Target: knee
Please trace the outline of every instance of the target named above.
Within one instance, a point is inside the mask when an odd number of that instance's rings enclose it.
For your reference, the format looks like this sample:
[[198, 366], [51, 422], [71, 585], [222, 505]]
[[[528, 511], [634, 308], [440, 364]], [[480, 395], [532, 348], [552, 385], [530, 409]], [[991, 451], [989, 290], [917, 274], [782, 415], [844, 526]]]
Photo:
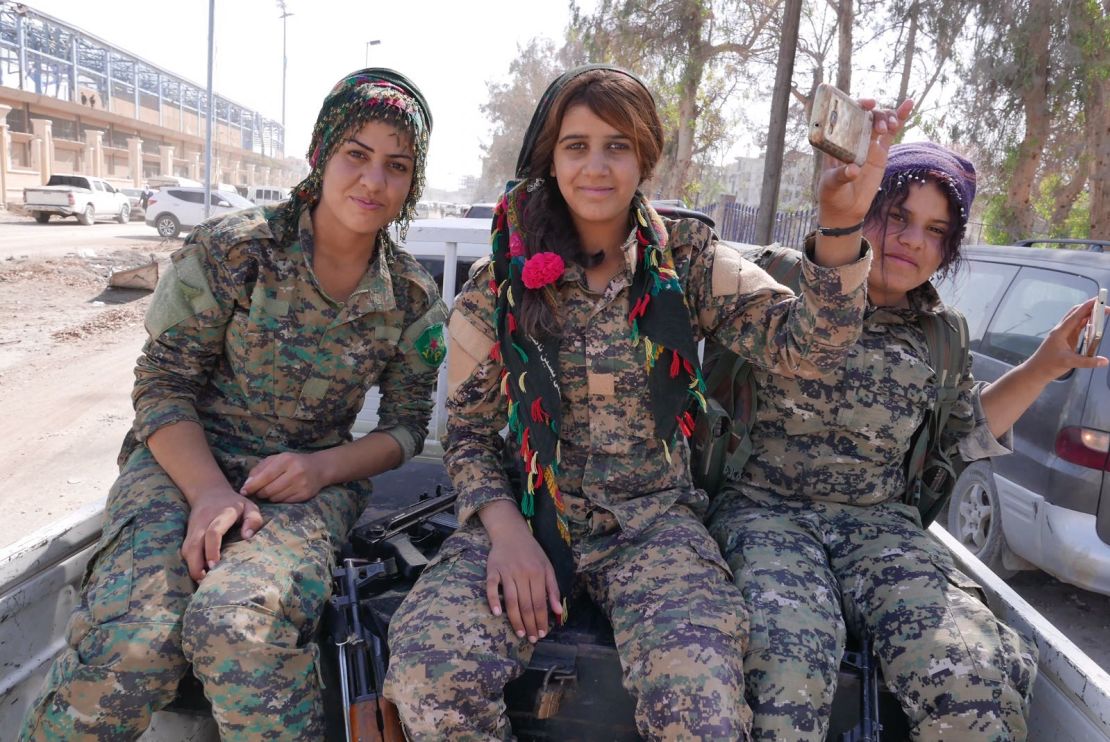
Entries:
[[507, 738], [508, 724], [503, 697], [505, 685], [524, 669], [520, 664], [507, 658], [493, 655], [464, 654], [449, 650], [428, 649], [391, 655], [383, 694], [396, 705], [407, 733], [411, 739], [446, 739], [470, 736], [476, 732], [496, 738]]
[[736, 615], [723, 614], [705, 614], [676, 626], [646, 646], [629, 646], [626, 658], [628, 681], [636, 697], [638, 729], [648, 739], [692, 738], [731, 740], [746, 738], [751, 725], [751, 714], [744, 700], [743, 650], [744, 621]]
[[245, 654], [256, 648], [269, 646], [292, 649], [301, 645], [300, 632], [281, 615], [254, 604], [237, 604], [219, 600], [219, 596], [198, 594], [185, 611], [182, 622], [182, 647], [184, 656], [199, 669], [221, 657], [232, 657]]

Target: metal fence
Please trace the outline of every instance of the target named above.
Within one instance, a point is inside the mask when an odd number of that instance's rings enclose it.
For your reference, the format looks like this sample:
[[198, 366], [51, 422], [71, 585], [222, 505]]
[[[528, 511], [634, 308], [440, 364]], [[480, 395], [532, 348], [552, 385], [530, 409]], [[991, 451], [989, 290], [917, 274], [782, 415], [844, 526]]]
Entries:
[[[756, 244], [756, 222], [759, 207], [732, 203], [716, 203], [705, 208], [705, 212], [716, 222], [716, 231], [720, 238], [725, 240], [752, 244]], [[772, 241], [787, 246], [801, 248], [806, 235], [816, 227], [816, 207], [801, 210], [776, 212], [772, 232]]]

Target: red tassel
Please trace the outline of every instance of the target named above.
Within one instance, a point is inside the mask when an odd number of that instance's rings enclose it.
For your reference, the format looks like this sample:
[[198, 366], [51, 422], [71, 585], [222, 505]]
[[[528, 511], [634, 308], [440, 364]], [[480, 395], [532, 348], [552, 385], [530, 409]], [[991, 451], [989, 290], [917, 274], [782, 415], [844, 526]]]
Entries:
[[516, 332], [517, 328], [517, 322], [513, 313], [508, 313], [508, 325], [510, 332]]
[[693, 434], [693, 420], [689, 412], [686, 412], [682, 415], [676, 417], [677, 422], [680, 429], [684, 436], [688, 438]]
[[546, 423], [550, 420], [550, 416], [542, 407], [542, 400], [538, 398], [533, 401], [530, 411], [531, 416], [533, 421], [544, 423]]
[[691, 362], [683, 358], [683, 367], [687, 374], [693, 374], [694, 370]]
[[672, 359], [670, 367], [670, 378], [677, 378], [681, 368], [681, 358], [677, 351], [672, 351]]
[[529, 462], [532, 457], [532, 452], [529, 446], [529, 435], [530, 431], [528, 427], [524, 426], [521, 443], [521, 454], [525, 462]]
[[499, 343], [494, 343], [491, 347], [489, 354], [490, 359], [496, 362], [501, 362], [501, 351]]
[[633, 307], [630, 313], [629, 318], [630, 324], [636, 320], [639, 317], [643, 316], [646, 312], [647, 307], [650, 300], [650, 294], [645, 293], [637, 302]]

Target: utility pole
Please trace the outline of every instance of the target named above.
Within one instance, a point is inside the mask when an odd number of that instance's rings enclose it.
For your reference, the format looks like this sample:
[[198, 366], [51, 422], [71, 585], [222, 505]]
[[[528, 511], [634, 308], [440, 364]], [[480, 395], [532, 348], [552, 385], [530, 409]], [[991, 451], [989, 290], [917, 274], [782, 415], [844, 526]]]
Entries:
[[283, 138], [286, 124], [286, 90], [287, 68], [287, 18], [293, 14], [287, 11], [286, 0], [277, 0], [277, 5], [282, 14], [280, 17], [283, 22], [283, 55], [282, 78], [282, 114], [281, 121]]
[[208, 48], [207, 65], [207, 99], [205, 149], [204, 218], [208, 219], [210, 215], [212, 174], [212, 135], [214, 114], [213, 87], [214, 43], [214, 20], [215, 0], [209, 0]]
[[756, 244], [765, 245], [771, 243], [775, 213], [777, 209], [790, 91], [800, 20], [802, 0], [786, 0], [782, 34], [772, 101], [770, 122], [759, 210], [756, 223]]
[[369, 67], [368, 60], [369, 62], [369, 51], [371, 46], [379, 45], [381, 41], [377, 39], [374, 40], [368, 41], [367, 40], [365, 48], [365, 54], [364, 67]]

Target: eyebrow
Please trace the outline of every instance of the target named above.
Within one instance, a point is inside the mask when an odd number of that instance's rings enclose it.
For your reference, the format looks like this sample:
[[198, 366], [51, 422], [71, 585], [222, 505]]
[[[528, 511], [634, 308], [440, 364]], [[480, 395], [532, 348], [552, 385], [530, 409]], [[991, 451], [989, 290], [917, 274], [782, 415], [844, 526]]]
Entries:
[[[355, 144], [363, 149], [373, 153], [374, 149], [368, 145], [358, 140], [354, 137], [348, 137], [347, 142]], [[414, 160], [413, 156], [406, 153], [387, 154], [387, 156], [393, 158], [399, 158], [406, 159], [411, 161]]]
[[[589, 135], [571, 133], [560, 138], [557, 143], [557, 145], [569, 140], [578, 140], [587, 139]], [[618, 140], [625, 140], [632, 141], [630, 136], [618, 133], [614, 135], [609, 135], [604, 138], [611, 141]]]
[[[903, 205], [893, 207], [891, 210], [899, 213], [903, 215], [913, 215], [914, 212], [908, 209]], [[949, 220], [945, 218], [930, 219], [929, 224], [942, 224], [947, 227], [950, 223]]]

